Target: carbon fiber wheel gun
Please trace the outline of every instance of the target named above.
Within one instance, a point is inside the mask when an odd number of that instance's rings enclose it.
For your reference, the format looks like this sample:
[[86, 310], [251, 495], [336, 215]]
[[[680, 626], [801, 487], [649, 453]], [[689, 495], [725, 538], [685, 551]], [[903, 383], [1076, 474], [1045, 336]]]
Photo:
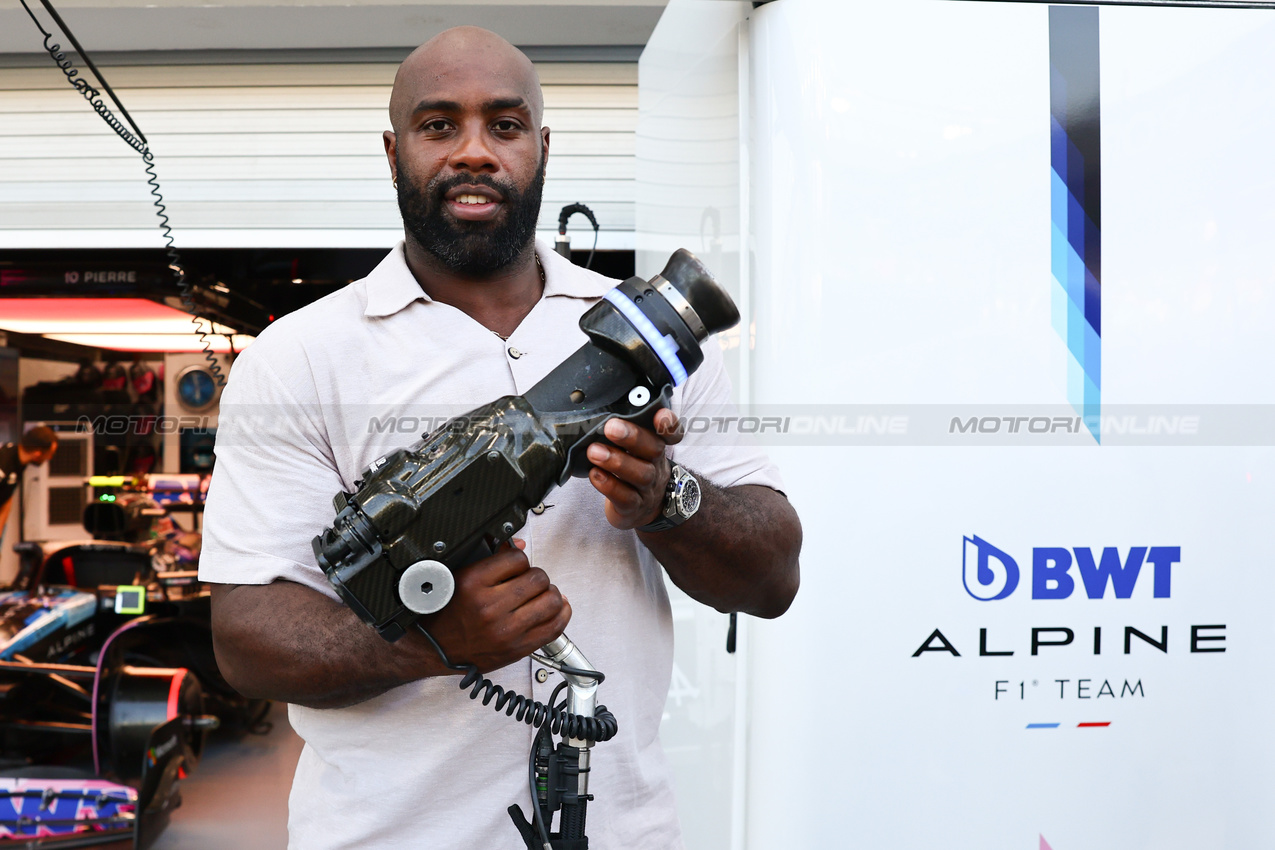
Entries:
[[585, 454], [588, 444], [604, 440], [600, 429], [613, 416], [651, 427], [656, 411], [669, 404], [671, 392], [704, 362], [700, 345], [709, 335], [736, 325], [740, 317], [731, 299], [694, 255], [679, 249], [660, 274], [647, 281], [635, 277], [621, 283], [581, 317], [580, 326], [590, 340], [522, 396], [505, 396], [455, 419], [414, 444], [377, 459], [363, 473], [356, 492], [335, 495], [336, 521], [312, 541], [317, 561], [345, 603], [389, 641], [398, 640], [420, 616], [442, 610], [454, 591], [453, 571], [490, 554], [524, 526], [528, 512], [572, 476], [586, 477], [590, 466]]

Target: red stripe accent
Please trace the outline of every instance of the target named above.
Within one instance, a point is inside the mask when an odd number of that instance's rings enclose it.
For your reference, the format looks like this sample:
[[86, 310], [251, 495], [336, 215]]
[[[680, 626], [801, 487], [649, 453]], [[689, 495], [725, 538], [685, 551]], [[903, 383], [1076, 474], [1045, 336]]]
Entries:
[[[187, 668], [177, 668], [171, 681], [167, 704], [167, 719], [171, 720], [178, 716], [178, 705], [181, 685], [188, 672]], [[178, 776], [181, 780], [187, 777], [184, 766], [179, 767]]]
[[1093, 727], [1107, 727], [1111, 725], [1111, 722], [1083, 722], [1078, 724], [1078, 728]]
[[75, 574], [72, 558], [69, 554], [63, 558], [62, 563], [67, 584], [76, 587]]
[[188, 672], [187, 668], [177, 668], [174, 672], [171, 680], [167, 703], [167, 720], [172, 720], [178, 716], [178, 704], [181, 685]]

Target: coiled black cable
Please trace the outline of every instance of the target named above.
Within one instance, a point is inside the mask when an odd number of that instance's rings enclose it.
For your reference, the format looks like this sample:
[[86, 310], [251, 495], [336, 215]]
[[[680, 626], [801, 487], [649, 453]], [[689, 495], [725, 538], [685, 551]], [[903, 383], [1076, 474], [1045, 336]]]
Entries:
[[[175, 246], [171, 228], [159, 184], [152, 153], [147, 149], [143, 155], [147, 180], [159, 220], [161, 233], [164, 240], [169, 269], [173, 272], [184, 309], [191, 315], [196, 334], [202, 344], [209, 371], [219, 387], [224, 387], [226, 381], [200, 318], [196, 311], [192, 285], [188, 282], [179, 252]], [[213, 327], [210, 320], [207, 327]]]
[[207, 321], [210, 330], [213, 322], [201, 319], [196, 310], [193, 287], [189, 282], [173, 235], [155, 168], [154, 157], [143, 134], [120, 103], [96, 67], [48, 0], [41, 0], [42, 4], [66, 34], [81, 56], [118, 107], [132, 129], [127, 128], [103, 101], [101, 92], [81, 76], [59, 44], [53, 42], [53, 34], [44, 28], [25, 0], [19, 0], [43, 36], [43, 47], [71, 85], [84, 96], [94, 110], [121, 139], [141, 155], [157, 216], [167, 258], [184, 308], [189, 314], [209, 365], [209, 371], [219, 387], [224, 387], [226, 381], [202, 321]]
[[[539, 729], [547, 725], [552, 733], [594, 742], [606, 742], [618, 733], [618, 724], [613, 714], [603, 705], [598, 705], [592, 718], [573, 714], [560, 707], [542, 703], [497, 685], [481, 675], [476, 665], [453, 663], [427, 629], [419, 621], [415, 626], [426, 638], [447, 668], [464, 673], [459, 685], [461, 690], [470, 690], [469, 699], [478, 699], [481, 693], [483, 705], [490, 705], [494, 702], [493, 709]], [[563, 668], [572, 674], [596, 678], [600, 682], [605, 678], [600, 672]]]

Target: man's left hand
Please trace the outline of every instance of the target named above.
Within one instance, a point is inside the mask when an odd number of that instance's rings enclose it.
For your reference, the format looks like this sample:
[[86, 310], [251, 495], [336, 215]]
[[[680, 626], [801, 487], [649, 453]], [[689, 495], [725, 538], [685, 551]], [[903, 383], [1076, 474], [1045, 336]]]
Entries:
[[619, 419], [611, 419], [605, 424], [603, 433], [614, 446], [596, 443], [588, 448], [587, 457], [595, 465], [590, 471], [589, 479], [595, 488], [606, 497], [605, 512], [608, 521], [617, 529], [633, 529], [655, 520], [662, 506], [670, 474], [670, 465], [665, 454], [666, 446], [680, 442], [682, 435], [679, 419], [671, 410], [661, 409], [655, 414], [653, 431]]

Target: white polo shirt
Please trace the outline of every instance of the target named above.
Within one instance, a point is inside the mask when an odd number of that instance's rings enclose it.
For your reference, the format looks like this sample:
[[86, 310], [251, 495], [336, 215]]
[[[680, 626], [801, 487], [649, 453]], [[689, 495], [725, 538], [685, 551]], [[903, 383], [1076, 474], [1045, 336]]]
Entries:
[[[199, 577], [218, 584], [261, 584], [285, 578], [337, 598], [311, 554], [311, 540], [334, 519], [332, 496], [351, 490], [370, 461], [410, 443], [445, 420], [504, 395], [524, 393], [588, 339], [578, 327], [579, 317], [617, 282], [573, 265], [541, 242], [536, 245], [547, 275], [543, 296], [506, 343], [460, 310], [427, 298], [405, 264], [401, 242], [369, 276], [273, 323], [235, 362], [220, 407], [215, 469], [208, 494]], [[524, 848], [505, 810], [515, 802], [529, 813], [527, 765], [533, 730], [466, 697], [455, 676], [411, 682], [353, 707], [321, 710], [290, 705], [289, 720], [305, 742], [290, 797], [291, 850], [398, 848]], [[593, 847], [663, 850], [682, 846], [667, 768], [657, 735], [672, 670], [672, 621], [661, 568], [633, 532], [614, 529], [603, 516], [603, 497], [584, 479], [574, 479], [545, 499], [549, 507], [519, 531], [532, 565], [543, 568], [571, 602], [574, 616], [566, 632], [607, 679], [598, 694], [618, 719], [619, 735], [594, 749], [587, 831]], [[758, 448], [693, 434], [671, 451], [680, 463], [721, 486], [760, 484], [781, 489], [777, 472]], [[719, 347], [710, 339], [701, 368], [674, 395], [674, 412], [720, 415], [731, 397]], [[559, 677], [537, 684], [529, 658], [489, 675], [504, 687], [546, 702]]]

